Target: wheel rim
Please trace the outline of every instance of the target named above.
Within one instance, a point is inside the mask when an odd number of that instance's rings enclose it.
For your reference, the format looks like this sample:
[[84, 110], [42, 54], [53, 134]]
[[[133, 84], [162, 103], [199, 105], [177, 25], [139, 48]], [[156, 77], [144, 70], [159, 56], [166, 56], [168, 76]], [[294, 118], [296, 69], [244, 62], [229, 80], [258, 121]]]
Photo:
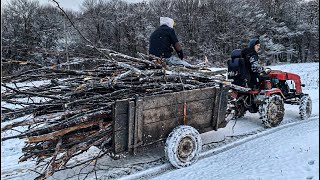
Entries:
[[269, 110], [268, 114], [269, 112], [269, 116], [272, 121], [272, 122], [276, 122], [277, 120], [277, 114], [279, 110], [278, 106], [275, 104], [270, 104]]
[[190, 137], [186, 137], [182, 138], [179, 144], [178, 149], [178, 156], [181, 161], [186, 161], [190, 158], [192, 158], [192, 153], [193, 155], [195, 145], [193, 139]]
[[282, 99], [279, 95], [275, 95], [268, 98], [267, 98], [265, 103], [260, 105], [259, 108], [260, 117], [262, 120], [262, 124], [267, 128], [275, 127], [276, 126], [280, 124], [283, 119], [284, 113], [284, 104]]

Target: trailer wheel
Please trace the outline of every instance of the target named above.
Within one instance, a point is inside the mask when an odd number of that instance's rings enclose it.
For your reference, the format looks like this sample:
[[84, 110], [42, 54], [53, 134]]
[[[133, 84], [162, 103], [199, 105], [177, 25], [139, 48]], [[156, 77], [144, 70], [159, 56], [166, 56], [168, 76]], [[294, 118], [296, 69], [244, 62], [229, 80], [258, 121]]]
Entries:
[[302, 96], [300, 100], [299, 111], [300, 116], [302, 120], [306, 120], [310, 117], [312, 110], [312, 103], [311, 99], [309, 95], [306, 95]]
[[189, 166], [198, 160], [199, 154], [202, 148], [202, 141], [199, 132], [191, 126], [182, 125], [177, 127], [169, 134], [169, 135], [166, 141], [165, 148], [165, 156], [174, 167], [179, 168], [185, 167]]
[[259, 109], [260, 119], [262, 119], [262, 123], [266, 128], [275, 127], [279, 125], [283, 119], [284, 115], [284, 103], [282, 98], [278, 95], [271, 95], [271, 96], [266, 98], [264, 103], [259, 106]]

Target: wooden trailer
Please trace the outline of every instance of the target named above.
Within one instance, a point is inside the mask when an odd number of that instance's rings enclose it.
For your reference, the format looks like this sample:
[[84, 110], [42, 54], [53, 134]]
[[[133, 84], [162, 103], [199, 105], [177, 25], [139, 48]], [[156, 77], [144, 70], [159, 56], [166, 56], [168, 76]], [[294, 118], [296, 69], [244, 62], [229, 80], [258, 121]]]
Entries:
[[113, 150], [116, 155], [124, 152], [135, 153], [146, 148], [150, 148], [160, 144], [165, 144], [165, 148], [166, 156], [173, 165], [178, 168], [188, 166], [197, 160], [202, 145], [199, 133], [202, 133], [218, 129], [226, 126], [225, 116], [227, 105], [227, 98], [228, 88], [220, 84], [215, 87], [211, 87], [157, 95], [144, 97], [138, 97], [134, 99], [125, 99], [116, 101], [113, 108]]

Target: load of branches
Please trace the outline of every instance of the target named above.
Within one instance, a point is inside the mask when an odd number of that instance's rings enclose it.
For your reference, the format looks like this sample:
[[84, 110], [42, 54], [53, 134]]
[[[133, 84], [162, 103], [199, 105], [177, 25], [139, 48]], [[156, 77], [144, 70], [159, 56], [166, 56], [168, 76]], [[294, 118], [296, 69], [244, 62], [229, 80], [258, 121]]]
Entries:
[[20, 162], [35, 158], [39, 175], [36, 179], [44, 179], [56, 172], [70, 167], [67, 163], [73, 158], [83, 153], [93, 146], [100, 148], [101, 152], [98, 156], [75, 164], [80, 165], [89, 162], [111, 152], [112, 128], [112, 106], [116, 100], [167, 93], [200, 88], [217, 85], [216, 81], [226, 79], [219, 74], [224, 72], [210, 71], [205, 65], [173, 66], [168, 66], [163, 59], [140, 54], [140, 59], [104, 49], [98, 49], [106, 58], [85, 59], [81, 61], [101, 61], [95, 68], [82, 70], [70, 69], [66, 66], [45, 66], [26, 60], [19, 61], [8, 59], [3, 60], [3, 64], [18, 64], [21, 70], [9, 76], [2, 77], [2, 102], [13, 105], [17, 107], [2, 106], [1, 120], [8, 125], [2, 126], [2, 132], [9, 130], [20, 130], [17, 134], [1, 138], [3, 141], [15, 138], [26, 138], [25, 146], [21, 151], [25, 154], [20, 158]]

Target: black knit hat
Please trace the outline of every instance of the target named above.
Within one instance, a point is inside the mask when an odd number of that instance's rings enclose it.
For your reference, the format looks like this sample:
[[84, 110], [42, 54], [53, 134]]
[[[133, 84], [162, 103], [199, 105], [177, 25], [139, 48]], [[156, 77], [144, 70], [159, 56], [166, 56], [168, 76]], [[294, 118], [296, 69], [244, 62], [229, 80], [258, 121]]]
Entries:
[[249, 42], [248, 48], [249, 47], [250, 48], [254, 48], [254, 47], [256, 44], [260, 44], [259, 39], [251, 39]]

